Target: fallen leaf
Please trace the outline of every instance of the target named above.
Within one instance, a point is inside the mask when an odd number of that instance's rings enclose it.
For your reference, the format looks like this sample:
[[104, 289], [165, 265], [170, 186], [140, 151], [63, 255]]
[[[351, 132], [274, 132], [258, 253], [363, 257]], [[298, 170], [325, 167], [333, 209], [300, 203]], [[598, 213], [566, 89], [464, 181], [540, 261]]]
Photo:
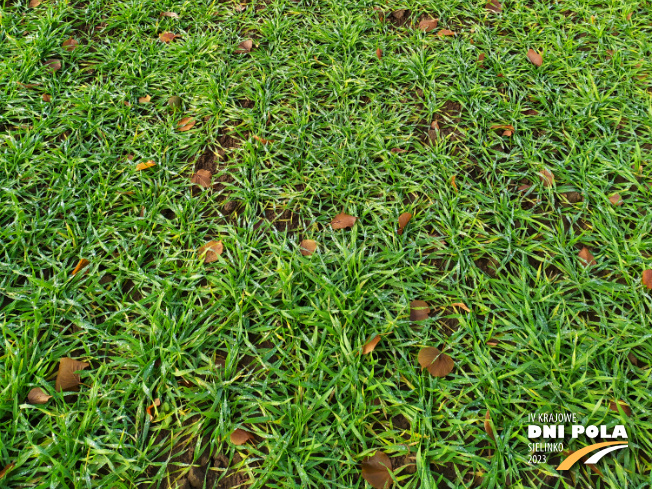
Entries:
[[505, 130], [502, 134], [502, 136], [509, 137], [511, 137], [513, 135], [513, 131], [509, 130]]
[[510, 131], [513, 133], [515, 130], [513, 126], [508, 124], [499, 124], [495, 125], [490, 126], [490, 130], [505, 130]]
[[230, 436], [231, 443], [235, 445], [244, 445], [248, 441], [253, 439], [253, 435], [246, 431], [238, 428], [232, 432]]
[[21, 88], [31, 89], [36, 87], [40, 85], [39, 83], [31, 84], [25, 84], [21, 82], [17, 82], [19, 86], [23, 87]]
[[76, 48], [78, 47], [79, 43], [74, 39], [70, 38], [63, 42], [62, 47], [67, 51], [72, 51]]
[[629, 22], [630, 21], [632, 16], [633, 12], [631, 12], [627, 14], [626, 18]]
[[51, 102], [51, 96], [48, 94], [44, 94], [43, 93], [42, 98], [43, 101], [48, 103]]
[[455, 182], [456, 178], [456, 175], [453, 175], [451, 179], [451, 184], [455, 191], [458, 192], [458, 188]]
[[418, 26], [419, 29], [425, 32], [429, 32], [437, 28], [438, 24], [438, 18], [434, 18], [436, 19], [427, 19], [421, 20]]
[[454, 367], [454, 362], [452, 358], [446, 354], [441, 352], [437, 348], [431, 347], [425, 347], [418, 353], [418, 361], [422, 368], [428, 370], [430, 374], [436, 377], [444, 377], [450, 373]]
[[30, 0], [29, 5], [30, 8], [34, 8], [39, 6], [41, 4], [41, 0]]
[[400, 9], [395, 11], [391, 14], [396, 20], [400, 20], [404, 17], [405, 13], [405, 9]]
[[240, 13], [245, 11], [247, 7], [246, 4], [241, 4], [237, 6], [233, 9], [237, 12]]
[[609, 196], [609, 200], [613, 205], [617, 206], [621, 206], [623, 203], [622, 196], [621, 198], [620, 194], [615, 194], [610, 197]]
[[156, 166], [156, 163], [154, 161], [150, 160], [146, 162], [144, 162], [138, 163], [136, 166], [136, 170], [139, 171], [140, 171]]
[[251, 50], [253, 46], [253, 41], [249, 39], [242, 42], [238, 45], [238, 48], [233, 52], [236, 54], [242, 54], [249, 53]]
[[383, 53], [383, 51], [379, 48], [377, 48], [376, 53], [376, 55], [379, 60], [382, 59]]
[[0, 479], [2, 479], [15, 465], [15, 463], [11, 462], [3, 468], [0, 472]]
[[524, 111], [524, 115], [531, 116], [537, 116], [539, 112], [533, 109], [528, 109]]
[[452, 31], [447, 29], [442, 29], [436, 34], [441, 37], [448, 36], [453, 36], [457, 35]]
[[38, 387], [30, 390], [28, 394], [27, 399], [30, 404], [44, 404], [48, 402], [53, 396], [49, 395], [40, 388]]
[[487, 410], [485, 416], [484, 424], [484, 428], [487, 434], [492, 440], [496, 441], [491, 424], [491, 419], [490, 412], [491, 411]]
[[487, 347], [488, 346], [494, 347], [499, 345], [499, 341], [495, 340], [488, 340], [486, 343]]
[[399, 148], [392, 148], [390, 151], [395, 154], [403, 153], [407, 151], [407, 150]]
[[151, 96], [149, 95], [147, 95], [143, 97], [139, 97], [138, 100], [139, 103], [149, 103], [151, 100]]
[[90, 264], [90, 261], [86, 259], [82, 258], [78, 262], [72, 273], [73, 276], [77, 274], [79, 272], [84, 268]]
[[160, 406], [161, 404], [160, 398], [156, 398], [153, 402], [153, 404], [147, 407], [146, 411], [149, 416], [150, 421], [151, 423], [154, 419], [153, 412], [155, 408]]
[[463, 303], [454, 303], [450, 305], [453, 307], [459, 307], [467, 312], [471, 312], [470, 308]]
[[481, 53], [478, 57], [478, 62], [482, 63], [486, 58], [486, 55], [483, 53]]
[[625, 414], [629, 417], [631, 417], [633, 413], [631, 409], [628, 405], [621, 401], [616, 402], [614, 401], [610, 401], [609, 409], [615, 412], [619, 412], [619, 407], [622, 409]]
[[421, 321], [427, 319], [429, 315], [430, 311], [428, 304], [422, 300], [415, 300], [410, 303], [410, 321]]
[[196, 124], [196, 120], [191, 118], [192, 117], [185, 117], [180, 120], [177, 125], [177, 128], [179, 132], [185, 132], [191, 129]]
[[88, 363], [83, 362], [69, 358], [60, 359], [59, 367], [55, 383], [55, 389], [57, 392], [68, 391], [77, 391], [81, 382], [80, 376], [77, 372], [81, 371], [88, 367]]
[[54, 73], [61, 69], [62, 65], [61, 66], [61, 61], [57, 59], [49, 59], [44, 63], [50, 72]]
[[648, 269], [643, 271], [642, 276], [642, 282], [648, 289], [652, 289], [652, 269]]
[[123, 101], [123, 103], [124, 105], [129, 107], [130, 105], [131, 107], [131, 103], [128, 101]]
[[502, 4], [497, 0], [490, 0], [486, 5], [486, 9], [492, 12], [498, 13], [502, 12]]
[[583, 247], [581, 251], [578, 254], [579, 258], [585, 263], [582, 264], [586, 267], [590, 265], [596, 265], [597, 263], [594, 257], [586, 247]]
[[545, 187], [551, 187], [554, 183], [554, 174], [550, 171], [547, 169], [542, 170], [544, 171], [539, 172], [539, 175], [542, 182]]
[[168, 106], [175, 110], [180, 108], [182, 104], [182, 101], [180, 97], [176, 96], [171, 96], [168, 100]]
[[162, 42], [167, 44], [174, 40], [175, 38], [180, 37], [175, 34], [167, 31], [160, 34], [159, 33], [159, 38]]
[[523, 184], [517, 188], [517, 191], [523, 191], [528, 189], [532, 187], [531, 186], [530, 184]]
[[543, 59], [541, 55], [532, 49], [529, 49], [527, 53], [528, 58], [535, 66], [539, 67], [543, 64]]
[[381, 339], [380, 335], [376, 334], [369, 340], [365, 343], [362, 350], [362, 354], [368, 354], [372, 352], [375, 348]]
[[224, 247], [222, 241], [209, 241], [209, 242], [200, 247], [197, 251], [197, 254], [201, 257], [203, 254], [204, 258], [204, 263], [210, 263], [214, 262], [218, 260], [218, 256], [222, 254], [224, 250]]
[[205, 169], [199, 169], [191, 178], [191, 183], [197, 184], [203, 188], [211, 188], [211, 180], [212, 176], [211, 172]]
[[627, 357], [629, 360], [634, 366], [638, 367], [638, 360], [634, 353], [630, 352]]
[[313, 254], [316, 250], [317, 248], [317, 242], [313, 240], [307, 239], [301, 241], [300, 246], [300, 251], [303, 256], [309, 256]]
[[384, 453], [380, 451], [376, 451], [374, 455], [362, 461], [361, 468], [363, 478], [375, 489], [387, 489], [392, 485], [393, 481], [391, 476], [392, 466], [389, 457]]
[[179, 16], [177, 13], [173, 12], [163, 12], [159, 15], [162, 17], [177, 18], [179, 18]]
[[398, 217], [398, 222], [399, 226], [397, 231], [399, 235], [402, 235], [405, 228], [412, 217], [412, 213], [403, 213]]
[[336, 230], [340, 229], [351, 228], [355, 223], [358, 218], [344, 213], [341, 213], [334, 217], [331, 223], [332, 228]]
[[272, 140], [268, 140], [263, 138], [256, 135], [254, 135], [253, 138], [257, 141], [264, 145], [275, 142]]

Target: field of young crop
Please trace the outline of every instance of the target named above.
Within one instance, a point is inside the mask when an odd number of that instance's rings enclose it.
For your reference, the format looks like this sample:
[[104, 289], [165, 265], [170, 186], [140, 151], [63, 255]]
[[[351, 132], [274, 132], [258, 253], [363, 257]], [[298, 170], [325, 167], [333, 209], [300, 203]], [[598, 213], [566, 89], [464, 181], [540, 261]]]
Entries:
[[[652, 13], [648, 0], [402, 0], [254, 0], [247, 3], [167, 0], [0, 0], [0, 488], [260, 489], [321, 488], [649, 488], [652, 475]], [[581, 426], [625, 427], [628, 445], [591, 466], [580, 462], [564, 472], [556, 468], [573, 451], [608, 438], [544, 440], [564, 447], [532, 454], [527, 429], [530, 414], [574, 415]]]

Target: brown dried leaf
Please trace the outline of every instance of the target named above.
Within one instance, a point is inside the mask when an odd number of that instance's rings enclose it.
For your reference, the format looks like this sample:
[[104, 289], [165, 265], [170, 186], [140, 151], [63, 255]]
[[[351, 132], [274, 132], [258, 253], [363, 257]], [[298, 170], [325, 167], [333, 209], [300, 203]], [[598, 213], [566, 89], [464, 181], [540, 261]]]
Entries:
[[253, 41], [250, 39], [244, 41], [239, 44], [237, 49], [233, 52], [236, 54], [243, 54], [248, 53], [252, 50], [253, 46]]
[[83, 362], [69, 358], [60, 358], [59, 368], [55, 383], [55, 389], [57, 392], [68, 391], [77, 391], [81, 382], [80, 376], [77, 372], [81, 371], [88, 367], [88, 363]]
[[490, 0], [486, 5], [486, 9], [492, 12], [498, 13], [502, 12], [502, 4], [497, 0]]
[[43, 93], [42, 98], [43, 101], [48, 103], [51, 102], [51, 96], [48, 94], [44, 94]]
[[511, 137], [513, 135], [513, 131], [509, 130], [505, 130], [502, 134], [502, 136], [509, 137]]
[[138, 100], [139, 103], [149, 103], [151, 100], [151, 96], [149, 95], [144, 96], [146, 97], [139, 97]]
[[528, 49], [527, 56], [531, 63], [538, 67], [542, 66], [543, 60], [543, 59], [541, 55], [532, 49]]
[[429, 315], [430, 311], [428, 304], [424, 301], [420, 300], [415, 300], [410, 303], [410, 321], [421, 321], [427, 319]]
[[58, 59], [50, 59], [44, 62], [45, 65], [51, 73], [54, 73], [61, 69], [62, 65], [61, 66], [61, 61]]
[[583, 261], [583, 265], [586, 267], [590, 265], [596, 265], [597, 263], [594, 257], [589, 250], [585, 247], [583, 247], [581, 251], [578, 254], [579, 258]]
[[484, 424], [484, 428], [487, 434], [491, 439], [495, 441], [495, 437], [491, 424], [491, 419], [490, 412], [491, 411], [487, 410], [485, 416]]
[[546, 169], [545, 169], [538, 173], [542, 182], [545, 187], [551, 187], [554, 183], [554, 175], [550, 170]]
[[272, 140], [268, 140], [256, 135], [253, 135], [253, 138], [257, 141], [264, 145], [275, 142]]
[[467, 312], [471, 312], [470, 308], [463, 303], [454, 303], [450, 305], [453, 307], [459, 307]]
[[381, 336], [377, 334], [376, 334], [364, 344], [362, 351], [362, 354], [368, 354], [372, 352], [380, 341], [381, 340]]
[[642, 282], [648, 289], [652, 289], [652, 269], [648, 269], [643, 271], [642, 276]]
[[387, 455], [381, 451], [377, 451], [374, 455], [362, 461], [361, 468], [363, 478], [375, 489], [387, 489], [392, 486], [393, 481], [390, 473], [392, 469], [391, 461]]
[[499, 124], [495, 125], [490, 126], [490, 130], [505, 130], [510, 131], [513, 133], [515, 130], [513, 126], [508, 124]]
[[34, 8], [39, 6], [41, 4], [41, 0], [30, 0], [29, 5], [30, 8]]
[[28, 394], [27, 399], [30, 404], [44, 404], [48, 402], [53, 396], [49, 395], [40, 388], [38, 387], [30, 390]]
[[82, 258], [78, 262], [72, 273], [73, 276], [80, 272], [81, 270], [90, 264], [90, 261], [86, 259]]
[[178, 131], [181, 132], [185, 132], [190, 130], [196, 124], [196, 120], [191, 118], [192, 117], [185, 117], [178, 122], [177, 127]]
[[62, 46], [65, 50], [70, 52], [71, 51], [78, 47], [79, 43], [75, 39], [71, 38], [70, 38], [63, 42]]
[[211, 180], [212, 176], [211, 172], [205, 169], [199, 169], [191, 178], [191, 183], [197, 184], [203, 188], [211, 188]]
[[407, 150], [399, 148], [392, 148], [390, 151], [395, 154], [398, 154], [406, 152]]
[[176, 110], [180, 108], [181, 108], [182, 102], [181, 98], [178, 96], [171, 96], [168, 100], [168, 105], [171, 109]]
[[430, 374], [436, 377], [444, 377], [452, 371], [454, 367], [454, 363], [453, 359], [436, 348], [432, 347], [425, 347], [418, 353], [418, 361], [422, 368], [428, 370]]
[[425, 32], [429, 32], [437, 28], [438, 24], [438, 18], [434, 18], [436, 19], [427, 19], [421, 20], [418, 26], [420, 30]]
[[253, 439], [253, 435], [246, 431], [238, 428], [232, 432], [230, 436], [231, 443], [235, 445], [244, 445], [248, 441]]
[[615, 194], [610, 197], [609, 196], [609, 200], [613, 205], [618, 206], [620, 206], [624, 203], [620, 194]]
[[609, 409], [615, 412], [619, 412], [619, 407], [622, 409], [625, 414], [629, 417], [631, 417], [633, 413], [631, 409], [628, 405], [621, 401], [616, 402], [614, 401], [610, 401]]
[[398, 231], [397, 231], [399, 235], [402, 235], [405, 228], [412, 217], [412, 213], [403, 213], [399, 216], [398, 221], [399, 226]]
[[637, 357], [633, 354], [635, 353], [630, 352], [627, 357], [632, 364], [637, 367], [639, 363]]
[[383, 51], [379, 48], [377, 48], [376, 53], [376, 55], [379, 60], [382, 59], [383, 55]]
[[177, 18], [179, 18], [179, 16], [177, 13], [173, 12], [163, 12], [159, 15], [162, 17]]
[[15, 462], [11, 462], [3, 468], [0, 472], [0, 479], [1, 479], [15, 466]]
[[218, 260], [218, 256], [222, 254], [224, 250], [224, 247], [222, 241], [209, 241], [209, 242], [200, 247], [197, 251], [197, 254], [201, 257], [203, 254], [204, 258], [204, 263], [206, 264], [214, 262]]
[[453, 175], [451, 179], [451, 185], [454, 189], [457, 193], [458, 192], [458, 188], [455, 181], [456, 181], [456, 175]]
[[500, 342], [496, 340], [488, 340], [486, 343], [487, 346], [489, 346], [493, 347], [498, 346]]
[[160, 398], [156, 398], [153, 402], [153, 404], [147, 407], [146, 410], [147, 413], [151, 423], [154, 419], [153, 412], [155, 408], [160, 406], [161, 404]]
[[160, 34], [159, 33], [159, 38], [162, 42], [167, 44], [169, 43], [179, 36], [171, 32], [166, 31]]
[[478, 62], [482, 63], [486, 58], [486, 55], [483, 53], [481, 53], [478, 58]]
[[530, 184], [523, 184], [517, 188], [517, 191], [523, 191], [528, 189], [532, 187], [531, 186]]
[[138, 163], [136, 166], [136, 170], [139, 171], [140, 171], [156, 166], [156, 163], [154, 161], [150, 160], [146, 162], [144, 162]]
[[455, 32], [447, 29], [442, 29], [436, 34], [440, 37], [449, 36], [455, 36], [456, 34]]
[[301, 241], [300, 246], [300, 251], [303, 256], [309, 256], [313, 254], [316, 250], [317, 248], [317, 242], [313, 240], [307, 239], [305, 239]]
[[358, 218], [344, 213], [341, 213], [335, 216], [331, 222], [331, 225], [334, 230], [343, 229], [353, 227], [357, 219]]

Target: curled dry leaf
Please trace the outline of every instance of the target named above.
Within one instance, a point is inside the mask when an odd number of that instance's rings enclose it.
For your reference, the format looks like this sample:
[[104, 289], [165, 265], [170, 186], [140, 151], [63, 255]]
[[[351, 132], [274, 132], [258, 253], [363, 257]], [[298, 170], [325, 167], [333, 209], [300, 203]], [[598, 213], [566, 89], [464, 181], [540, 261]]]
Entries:
[[197, 253], [200, 257], [204, 255], [204, 263], [210, 263], [214, 262], [218, 260], [218, 256], [222, 254], [224, 250], [224, 247], [222, 241], [209, 241], [209, 242], [200, 247], [197, 251]]
[[275, 142], [272, 140], [268, 140], [256, 135], [254, 135], [253, 138], [257, 141], [264, 145]]
[[351, 228], [355, 223], [358, 218], [344, 213], [341, 213], [334, 217], [331, 223], [332, 228], [336, 230], [340, 229]]
[[70, 38], [63, 42], [62, 46], [65, 50], [70, 52], [71, 51], [78, 47], [79, 43], [75, 39], [71, 38]]
[[428, 304], [422, 300], [415, 300], [410, 303], [410, 321], [421, 321], [427, 319], [429, 315], [430, 311]]
[[628, 405], [621, 401], [616, 402], [614, 401], [610, 401], [609, 409], [615, 412], [619, 412], [619, 408], [622, 409], [625, 414], [629, 417], [631, 417], [633, 413], [631, 409]]
[[491, 411], [487, 410], [485, 415], [484, 424], [484, 428], [487, 434], [491, 439], [495, 441], [495, 437], [491, 424], [491, 419], [490, 412]]
[[513, 133], [515, 130], [513, 126], [508, 124], [499, 124], [495, 125], [491, 125], [490, 130], [501, 130], [510, 131]]
[[486, 59], [486, 55], [483, 53], [481, 53], [478, 57], [478, 62], [481, 63]]
[[405, 228], [411, 219], [413, 214], [409, 213], [403, 213], [398, 217], [398, 222], [399, 226], [397, 231], [399, 235], [402, 235]]
[[506, 137], [511, 137], [513, 135], [513, 131], [509, 130], [506, 130], [501, 134]]
[[471, 312], [470, 308], [463, 303], [454, 303], [450, 305], [453, 307], [459, 307], [467, 312]]
[[420, 30], [425, 32], [429, 32], [437, 28], [439, 19], [435, 18], [436, 19], [427, 19], [421, 20], [418, 26]]
[[78, 390], [79, 385], [81, 382], [80, 376], [77, 372], [81, 371], [88, 367], [88, 363], [83, 362], [69, 358], [60, 358], [59, 368], [55, 383], [55, 389], [57, 392], [68, 391], [74, 391]]
[[233, 52], [236, 54], [243, 54], [248, 53], [252, 50], [253, 46], [253, 41], [250, 39], [244, 41], [239, 44], [237, 49]]
[[383, 55], [383, 51], [379, 48], [377, 48], [376, 53], [376, 55], [379, 60], [382, 59]]
[[542, 182], [545, 187], [549, 187], [553, 186], [554, 182], [554, 175], [550, 170], [546, 169], [545, 169], [538, 173]]
[[15, 462], [11, 462], [3, 468], [0, 472], [0, 479], [1, 479], [15, 466]]
[[43, 93], [42, 98], [43, 101], [48, 103], [51, 102], [51, 96], [48, 94], [44, 94]]
[[433, 347], [425, 347], [418, 353], [418, 361], [422, 368], [428, 370], [430, 374], [436, 377], [444, 377], [452, 371], [454, 367], [454, 362], [452, 358], [438, 349]]
[[455, 32], [447, 29], [442, 29], [436, 34], [441, 37], [448, 36], [455, 36], [456, 34]]
[[178, 131], [181, 132], [185, 132], [190, 130], [196, 124], [196, 120], [189, 117], [185, 117], [178, 122], [177, 127]]
[[456, 184], [456, 175], [453, 175], [451, 178], [451, 185], [456, 192], [458, 192], [458, 188]]
[[73, 276], [80, 272], [83, 269], [90, 264], [90, 261], [86, 259], [82, 258], [78, 262], [72, 273]]
[[147, 95], [143, 97], [139, 97], [138, 100], [139, 103], [149, 103], [151, 100], [151, 96], [149, 95]]
[[162, 42], [167, 44], [174, 40], [175, 38], [179, 37], [181, 37], [171, 32], [167, 31], [160, 34], [159, 33], [159, 38]]
[[403, 153], [407, 151], [405, 149], [397, 148], [392, 148], [390, 151], [395, 154]]
[[317, 248], [317, 242], [313, 240], [307, 239], [305, 239], [301, 241], [300, 246], [300, 251], [303, 256], [309, 256], [313, 254], [316, 250]]
[[618, 206], [620, 206], [624, 203], [620, 194], [615, 194], [610, 197], [609, 196], [609, 200], [613, 205]]
[[156, 166], [156, 163], [154, 161], [150, 160], [146, 162], [144, 162], [138, 163], [136, 166], [136, 170], [139, 171], [140, 171]]
[[581, 251], [577, 254], [582, 261], [584, 266], [587, 267], [590, 265], [596, 265], [597, 263], [594, 257], [589, 250], [585, 247], [583, 247]]
[[210, 188], [212, 175], [211, 172], [205, 169], [199, 169], [191, 178], [191, 182], [200, 186], [204, 188]]
[[522, 184], [524, 185], [520, 185], [517, 189], [517, 191], [524, 191], [532, 187], [531, 186], [530, 184]]
[[28, 4], [30, 8], [33, 8], [37, 7], [41, 4], [41, 0], [30, 0], [29, 4]]
[[486, 343], [487, 346], [494, 347], [498, 346], [500, 342], [496, 340], [488, 340]]
[[238, 428], [232, 432], [230, 436], [231, 443], [235, 445], [244, 445], [248, 441], [253, 439], [253, 435], [242, 429]]
[[393, 481], [391, 475], [392, 467], [390, 459], [386, 454], [378, 450], [374, 455], [363, 460], [361, 466], [362, 476], [370, 485], [376, 489], [387, 489], [392, 485]]
[[527, 56], [531, 63], [538, 67], [542, 66], [543, 60], [543, 59], [541, 55], [532, 49], [528, 49]]
[[27, 399], [30, 404], [43, 404], [47, 403], [52, 396], [43, 391], [41, 388], [37, 387], [30, 390], [28, 394]]
[[497, 0], [490, 0], [486, 5], [486, 9], [492, 12], [498, 13], [502, 12], [502, 4]]
[[58, 59], [49, 59], [44, 63], [50, 72], [54, 73], [61, 69], [62, 65], [61, 66], [61, 61]]
[[153, 404], [147, 407], [146, 410], [147, 413], [151, 423], [154, 419], [153, 412], [155, 408], [160, 406], [161, 404], [160, 398], [156, 398], [153, 402]]
[[179, 18], [179, 16], [177, 13], [173, 12], [163, 12], [159, 15], [162, 17], [177, 18]]
[[375, 348], [381, 339], [380, 335], [376, 334], [364, 344], [362, 351], [362, 354], [368, 354], [372, 352]]
[[643, 271], [642, 276], [642, 282], [648, 289], [652, 289], [652, 269], [648, 269]]

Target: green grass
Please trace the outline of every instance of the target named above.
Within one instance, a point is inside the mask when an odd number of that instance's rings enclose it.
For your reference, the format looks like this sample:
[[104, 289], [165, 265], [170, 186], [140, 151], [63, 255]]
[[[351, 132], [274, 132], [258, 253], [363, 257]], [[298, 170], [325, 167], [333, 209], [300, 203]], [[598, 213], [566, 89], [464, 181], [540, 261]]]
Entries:
[[[47, 1], [37, 8], [6, 0], [0, 12], [0, 274], [2, 346], [0, 350], [0, 467], [16, 463], [0, 482], [8, 487], [169, 487], [166, 478], [185, 474], [190, 466], [159, 454], [191, 434], [196, 463], [203, 450], [232, 459], [239, 452], [255, 488], [366, 487], [360, 476], [361, 459], [377, 451], [413, 457], [417, 473], [401, 470], [394, 475], [406, 488], [483, 487], [649, 487], [652, 470], [651, 325], [652, 295], [641, 283], [642, 270], [652, 267], [652, 189], [652, 79], [650, 2], [505, 1], [502, 14], [487, 14], [482, 1], [438, 0], [383, 4], [352, 0], [255, 2], [238, 14], [231, 3], [94, 0], [74, 3]], [[572, 479], [559, 477], [555, 463], [528, 465], [527, 413], [575, 412], [583, 424], [626, 424], [631, 446], [602, 459], [602, 478], [576, 465]], [[207, 149], [225, 150], [220, 173], [229, 177], [219, 191], [193, 192], [189, 181], [198, 159]], [[459, 35], [450, 39], [378, 19], [374, 5], [389, 13], [405, 7], [412, 22], [428, 13]], [[88, 361], [79, 394], [55, 393], [53, 378], [63, 356]], [[422, 372], [415, 357], [425, 345], [445, 348], [457, 366], [444, 380]], [[217, 262], [204, 266], [194, 252], [210, 239], [222, 240], [226, 249]], [[427, 300], [432, 316], [419, 325], [409, 322], [409, 302]], [[342, 210], [359, 218], [352, 230], [332, 231], [329, 221]], [[232, 446], [229, 434], [243, 426], [258, 436], [257, 445]], [[32, 406], [25, 399], [34, 386], [55, 396], [46, 405]], [[372, 355], [358, 355], [363, 343], [377, 332], [385, 335]], [[259, 220], [291, 211], [297, 224], [286, 229], [287, 219], [255, 227]], [[302, 257], [298, 243], [307, 237], [320, 243], [314, 256]], [[598, 264], [585, 269], [576, 255], [583, 245], [591, 250]], [[450, 136], [423, 143], [432, 119]], [[630, 418], [607, 409], [611, 400], [627, 402], [633, 413]], [[495, 445], [482, 428], [489, 408], [498, 438]], [[399, 214], [415, 214], [402, 236], [395, 234]], [[191, 131], [177, 132], [176, 123], [189, 115], [199, 121]], [[544, 187], [537, 173], [547, 168], [555, 175], [555, 186]], [[232, 53], [248, 37], [256, 44], [250, 55]], [[145, 411], [155, 397], [163, 402], [153, 423]], [[524, 55], [530, 47], [544, 54], [538, 69]], [[166, 100], [176, 94], [183, 99], [182, 111], [169, 111]], [[166, 30], [183, 36], [167, 46], [157, 39]], [[61, 58], [63, 68], [52, 75], [42, 62]], [[514, 125], [512, 138], [490, 129], [495, 124]], [[71, 274], [80, 257], [91, 261], [85, 273]], [[71, 36], [81, 43], [72, 53], [60, 47]], [[237, 147], [219, 148], [227, 133], [238, 140]], [[149, 159], [158, 165], [138, 173], [135, 164]], [[625, 204], [616, 208], [607, 198], [620, 192]], [[583, 199], [569, 204], [566, 193], [578, 192]], [[180, 19], [158, 17], [163, 10], [179, 13]], [[640, 361], [638, 368], [627, 357], [632, 351]], [[462, 301], [472, 313], [450, 306]], [[253, 135], [274, 141], [263, 146]]]

